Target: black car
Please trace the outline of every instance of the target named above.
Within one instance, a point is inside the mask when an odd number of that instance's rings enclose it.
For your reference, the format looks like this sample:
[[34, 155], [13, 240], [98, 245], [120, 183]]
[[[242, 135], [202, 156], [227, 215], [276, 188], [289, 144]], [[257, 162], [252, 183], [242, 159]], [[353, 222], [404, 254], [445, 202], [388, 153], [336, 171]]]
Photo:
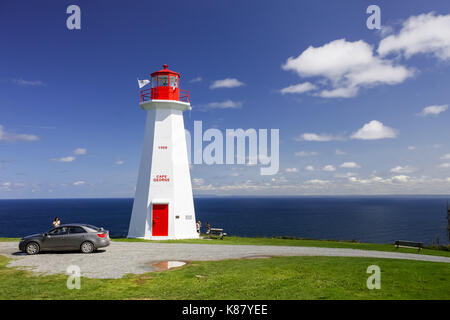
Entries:
[[101, 228], [86, 224], [64, 224], [45, 233], [32, 235], [22, 238], [19, 244], [19, 249], [24, 252], [30, 255], [36, 254], [42, 251], [54, 251], [79, 250], [84, 253], [90, 253], [99, 248], [109, 246], [110, 243], [109, 232]]

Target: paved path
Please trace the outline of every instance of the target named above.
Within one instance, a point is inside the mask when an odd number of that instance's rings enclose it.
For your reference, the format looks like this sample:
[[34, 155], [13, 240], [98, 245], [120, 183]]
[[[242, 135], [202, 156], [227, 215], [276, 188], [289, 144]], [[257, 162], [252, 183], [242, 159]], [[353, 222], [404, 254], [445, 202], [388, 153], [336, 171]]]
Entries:
[[47, 253], [31, 256], [18, 252], [18, 242], [0, 242], [0, 253], [14, 259], [10, 262], [9, 266], [16, 266], [48, 274], [65, 273], [68, 265], [76, 265], [80, 267], [83, 276], [94, 278], [119, 278], [128, 273], [140, 274], [157, 270], [153, 264], [159, 261], [215, 260], [241, 258], [256, 256], [326, 256], [359, 257], [402, 259], [450, 263], [450, 257], [431, 256], [427, 255], [352, 249], [332, 248], [277, 246], [231, 245], [196, 244], [166, 243], [124, 242], [114, 242], [104, 251], [100, 251], [92, 254], [70, 253]]

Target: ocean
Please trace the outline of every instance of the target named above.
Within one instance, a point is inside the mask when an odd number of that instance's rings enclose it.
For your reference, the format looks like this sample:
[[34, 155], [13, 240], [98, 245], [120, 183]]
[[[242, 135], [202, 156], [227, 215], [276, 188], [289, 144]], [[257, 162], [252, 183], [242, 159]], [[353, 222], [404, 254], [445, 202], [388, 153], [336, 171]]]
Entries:
[[[449, 197], [439, 196], [421, 196], [387, 197], [376, 196], [372, 197], [200, 197], [195, 199], [196, 219], [202, 221], [203, 227], [207, 221], [214, 227], [222, 227], [229, 235], [257, 237], [267, 237], [286, 236], [317, 239], [350, 240], [378, 243], [391, 243], [395, 240], [421, 241], [428, 244], [438, 241], [442, 244], [449, 244], [449, 239], [447, 231], [446, 202]], [[44, 232], [50, 229], [52, 220], [57, 216], [65, 223], [88, 223], [110, 230], [111, 236], [126, 236], [132, 208], [133, 199], [34, 199], [32, 200], [0, 200], [0, 237], [20, 237], [31, 234]]]

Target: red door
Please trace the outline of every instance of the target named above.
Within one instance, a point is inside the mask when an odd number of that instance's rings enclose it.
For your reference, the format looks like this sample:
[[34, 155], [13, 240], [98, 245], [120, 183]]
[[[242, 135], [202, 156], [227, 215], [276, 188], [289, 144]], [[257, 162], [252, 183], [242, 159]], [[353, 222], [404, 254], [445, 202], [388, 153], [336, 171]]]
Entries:
[[152, 236], [167, 236], [168, 234], [168, 204], [153, 204], [152, 227]]

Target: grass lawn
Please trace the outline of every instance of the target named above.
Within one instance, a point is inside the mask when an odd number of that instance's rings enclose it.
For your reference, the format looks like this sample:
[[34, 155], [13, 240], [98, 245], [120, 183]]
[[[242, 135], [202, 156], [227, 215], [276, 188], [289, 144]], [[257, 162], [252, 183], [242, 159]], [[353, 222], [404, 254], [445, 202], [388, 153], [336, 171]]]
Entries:
[[[448, 264], [443, 263], [367, 258], [327, 257], [278, 257], [266, 259], [253, 259], [193, 262], [183, 267], [169, 271], [148, 273], [141, 275], [127, 275], [120, 279], [95, 279], [81, 278], [81, 290], [68, 290], [66, 287], [67, 275], [35, 275], [30, 272], [6, 267], [8, 259], [0, 255], [0, 299], [269, 299], [450, 299], [450, 268]], [[366, 271], [367, 267], [374, 264], [381, 268], [381, 290], [368, 290], [365, 283], [369, 275]]]
[[[169, 240], [159, 241], [157, 242], [174, 243], [221, 244], [236, 245], [265, 245], [288, 246], [328, 247], [329, 248], [347, 248], [384, 251], [410, 253], [433, 255], [450, 257], [450, 251], [430, 249], [424, 249], [419, 253], [417, 249], [401, 248], [397, 250], [393, 244], [386, 244], [364, 243], [345, 241], [312, 240], [304, 239], [293, 239], [271, 238], [254, 238], [230, 236], [231, 237], [226, 237], [222, 240], [218, 239], [204, 239], [182, 240]], [[147, 241], [156, 242], [158, 241], [150, 240], [135, 239], [119, 238], [112, 241], [131, 242], [140, 241], [145, 242]]]

